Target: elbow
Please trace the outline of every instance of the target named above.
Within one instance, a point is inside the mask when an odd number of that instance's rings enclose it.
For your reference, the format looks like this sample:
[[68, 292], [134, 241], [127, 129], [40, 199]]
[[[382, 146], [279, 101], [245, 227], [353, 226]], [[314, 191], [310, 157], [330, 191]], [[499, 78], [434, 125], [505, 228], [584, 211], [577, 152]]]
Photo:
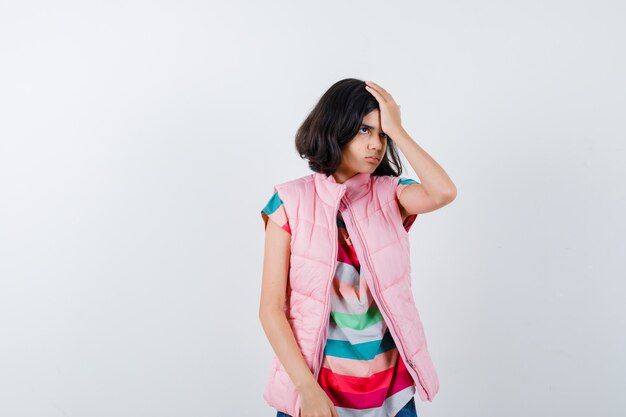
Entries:
[[438, 208], [442, 207], [452, 202], [456, 197], [456, 190], [450, 190], [452, 191], [447, 191], [442, 193], [438, 195], [436, 199], [436, 203]]
[[260, 306], [258, 312], [258, 317], [260, 322], [262, 323], [265, 319], [267, 315], [267, 309], [262, 306]]
[[268, 316], [265, 310], [261, 309], [259, 309], [258, 317], [260, 324], [264, 327], [266, 326], [264, 325], [268, 322], [267, 318]]
[[275, 320], [277, 314], [283, 314], [283, 310], [276, 307], [272, 306], [263, 305], [259, 307], [258, 314], [259, 322], [263, 323], [269, 320], [270, 321]]
[[444, 193], [443, 194], [443, 201], [446, 205], [447, 204], [451, 202], [455, 199], [457, 195], [457, 191], [456, 187], [453, 185]]

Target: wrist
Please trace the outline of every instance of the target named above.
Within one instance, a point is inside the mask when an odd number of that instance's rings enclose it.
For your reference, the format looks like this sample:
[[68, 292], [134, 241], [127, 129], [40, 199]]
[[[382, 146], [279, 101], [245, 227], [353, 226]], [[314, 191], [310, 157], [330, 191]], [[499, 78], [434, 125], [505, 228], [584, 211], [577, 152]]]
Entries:
[[400, 141], [404, 139], [408, 134], [405, 129], [401, 126], [400, 126], [387, 133], [390, 138], [395, 141]]
[[312, 373], [311, 375], [302, 381], [295, 383], [296, 388], [300, 394], [301, 394], [310, 390], [318, 385], [317, 381], [313, 378]]

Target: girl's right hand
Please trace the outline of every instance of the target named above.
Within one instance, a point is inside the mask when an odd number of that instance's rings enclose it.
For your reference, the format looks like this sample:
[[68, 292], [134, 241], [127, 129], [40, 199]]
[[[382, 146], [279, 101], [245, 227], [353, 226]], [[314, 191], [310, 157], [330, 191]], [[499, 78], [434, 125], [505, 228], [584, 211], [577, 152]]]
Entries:
[[301, 396], [300, 405], [301, 417], [339, 417], [337, 412], [333, 403], [318, 383], [315, 383], [302, 389], [300, 392], [300, 398]]

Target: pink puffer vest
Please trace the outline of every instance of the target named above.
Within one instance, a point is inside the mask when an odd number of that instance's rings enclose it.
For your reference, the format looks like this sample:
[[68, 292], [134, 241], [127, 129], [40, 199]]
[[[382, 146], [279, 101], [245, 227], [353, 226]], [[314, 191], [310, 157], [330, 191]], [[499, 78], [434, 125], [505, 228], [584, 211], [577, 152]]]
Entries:
[[[316, 380], [319, 375], [328, 326], [330, 303], [330, 287], [335, 271], [338, 243], [336, 216], [340, 210], [361, 266], [361, 279], [366, 279], [371, 291], [401, 355], [416, 385], [421, 401], [432, 401], [439, 388], [439, 381], [427, 347], [424, 331], [411, 289], [411, 275], [409, 237], [402, 223], [401, 213], [395, 195], [399, 177], [387, 176], [376, 176], [365, 173], [357, 174], [340, 185], [331, 174], [314, 173], [309, 175], [274, 186], [284, 204], [291, 230], [291, 253], [287, 297], [284, 309], [300, 349]], [[274, 355], [263, 395], [269, 405], [294, 417], [300, 417], [300, 402], [299, 393], [278, 358]]]

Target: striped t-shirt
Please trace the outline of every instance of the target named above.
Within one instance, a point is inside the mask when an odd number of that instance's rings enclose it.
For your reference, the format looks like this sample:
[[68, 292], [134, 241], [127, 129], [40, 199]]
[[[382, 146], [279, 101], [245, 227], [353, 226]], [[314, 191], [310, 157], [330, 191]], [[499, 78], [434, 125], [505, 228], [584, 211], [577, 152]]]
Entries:
[[[393, 417], [415, 394], [416, 388], [377, 306], [374, 301], [366, 281], [360, 279], [360, 265], [342, 217], [338, 210], [337, 214], [338, 236], [338, 251], [336, 267], [330, 296], [331, 303], [329, 325], [318, 382], [335, 406], [340, 417]], [[270, 219], [292, 234], [280, 195], [276, 191], [261, 212], [265, 224]], [[418, 181], [400, 176], [396, 192], [397, 198], [405, 187]], [[409, 230], [418, 215], [412, 214], [403, 219], [404, 230]]]

